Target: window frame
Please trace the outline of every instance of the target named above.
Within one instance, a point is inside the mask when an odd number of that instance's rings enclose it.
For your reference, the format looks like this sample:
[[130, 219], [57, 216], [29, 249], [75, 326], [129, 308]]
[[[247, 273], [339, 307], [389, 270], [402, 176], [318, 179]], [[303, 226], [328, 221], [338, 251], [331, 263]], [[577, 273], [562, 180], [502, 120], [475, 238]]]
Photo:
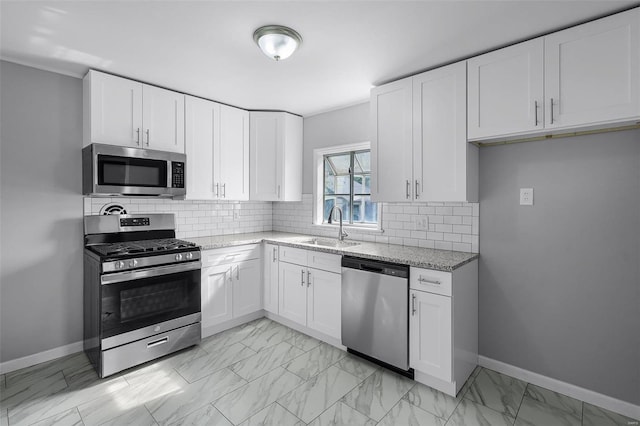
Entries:
[[[324, 156], [329, 155], [361, 151], [371, 150], [371, 145], [369, 141], [347, 144], [315, 149], [313, 152], [313, 164], [314, 168], [313, 173], [313, 226], [334, 227], [339, 225], [324, 223]], [[366, 223], [343, 224], [343, 227], [349, 228], [360, 231], [375, 231], [382, 232], [382, 204], [376, 201], [377, 207], [377, 223]]]

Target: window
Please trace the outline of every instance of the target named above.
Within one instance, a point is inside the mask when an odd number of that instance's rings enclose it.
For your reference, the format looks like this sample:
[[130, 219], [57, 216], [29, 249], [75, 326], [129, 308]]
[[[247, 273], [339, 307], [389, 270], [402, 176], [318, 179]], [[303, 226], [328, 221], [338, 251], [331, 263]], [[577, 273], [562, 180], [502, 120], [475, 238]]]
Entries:
[[[376, 203], [371, 201], [371, 167], [369, 143], [362, 143], [350, 145], [321, 149], [314, 152], [317, 173], [316, 186], [316, 202], [314, 224], [327, 224], [330, 213], [334, 206], [338, 206], [343, 212], [343, 221], [344, 225], [379, 229], [379, 209]], [[333, 218], [337, 220], [335, 213]]]

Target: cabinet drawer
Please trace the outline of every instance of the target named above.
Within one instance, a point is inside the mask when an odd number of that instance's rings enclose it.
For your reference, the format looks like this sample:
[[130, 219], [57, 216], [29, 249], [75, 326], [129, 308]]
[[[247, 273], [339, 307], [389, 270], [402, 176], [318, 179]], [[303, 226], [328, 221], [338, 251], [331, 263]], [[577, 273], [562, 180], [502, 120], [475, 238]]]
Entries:
[[261, 257], [261, 245], [255, 244], [248, 245], [201, 251], [203, 267], [214, 265], [219, 265], [253, 259], [257, 259]]
[[279, 246], [279, 261], [286, 262], [304, 266], [307, 266], [307, 250], [296, 248], [284, 246]]
[[411, 267], [410, 272], [410, 289], [448, 296], [452, 296], [452, 274], [449, 272], [438, 271]]
[[308, 267], [336, 273], [341, 273], [341, 256], [333, 254], [314, 251], [308, 251]]

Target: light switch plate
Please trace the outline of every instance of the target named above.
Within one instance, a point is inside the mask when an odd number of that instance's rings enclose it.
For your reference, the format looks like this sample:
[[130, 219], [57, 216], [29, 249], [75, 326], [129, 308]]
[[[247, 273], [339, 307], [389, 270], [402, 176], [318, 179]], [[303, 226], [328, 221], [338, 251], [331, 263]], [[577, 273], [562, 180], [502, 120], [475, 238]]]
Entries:
[[534, 203], [533, 199], [534, 195], [533, 188], [520, 188], [520, 205], [527, 205], [532, 206]]

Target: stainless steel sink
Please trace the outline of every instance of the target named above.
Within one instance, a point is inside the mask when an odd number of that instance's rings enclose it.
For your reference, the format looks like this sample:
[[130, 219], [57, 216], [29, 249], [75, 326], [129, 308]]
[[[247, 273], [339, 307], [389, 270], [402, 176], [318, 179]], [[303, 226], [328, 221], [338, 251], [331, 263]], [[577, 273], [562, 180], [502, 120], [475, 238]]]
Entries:
[[305, 244], [320, 246], [327, 247], [339, 248], [356, 246], [360, 244], [359, 242], [347, 241], [340, 241], [336, 239], [320, 238], [314, 238], [312, 239], [300, 241], [300, 243]]

